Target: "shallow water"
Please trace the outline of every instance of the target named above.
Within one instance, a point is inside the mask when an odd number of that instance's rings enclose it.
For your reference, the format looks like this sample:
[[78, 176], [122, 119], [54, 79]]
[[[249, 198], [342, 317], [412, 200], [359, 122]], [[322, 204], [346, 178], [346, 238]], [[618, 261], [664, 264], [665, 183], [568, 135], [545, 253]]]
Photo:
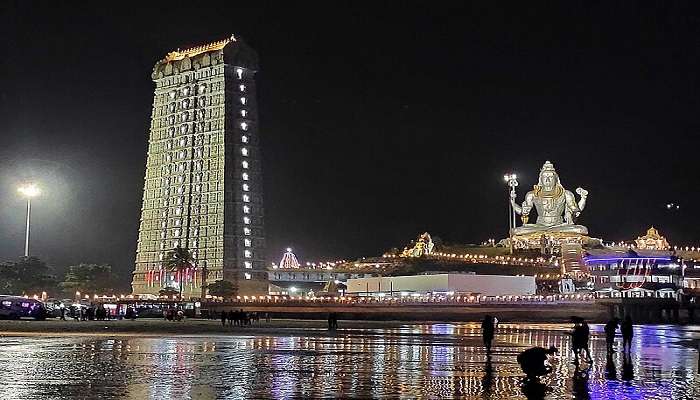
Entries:
[[532, 398], [541, 398], [540, 387], [521, 387], [522, 374], [515, 360], [516, 355], [526, 347], [556, 345], [562, 353], [554, 361], [554, 373], [544, 378], [548, 399], [700, 399], [700, 376], [698, 372], [698, 351], [687, 346], [690, 339], [700, 339], [700, 327], [636, 326], [632, 357], [626, 362], [620, 352], [606, 362], [605, 345], [600, 326], [592, 326], [593, 338], [591, 342], [594, 362], [590, 368], [576, 372], [571, 360], [567, 325], [501, 325], [490, 364], [478, 343], [480, 332], [475, 324], [442, 324], [438, 325], [411, 325], [390, 329], [342, 330], [335, 335], [287, 336], [226, 336], [149, 338], [127, 337], [0, 337], [0, 369], [4, 378], [0, 390], [0, 399], [136, 399], [363, 398], [436, 398], [513, 399], [526, 398], [524, 391]]

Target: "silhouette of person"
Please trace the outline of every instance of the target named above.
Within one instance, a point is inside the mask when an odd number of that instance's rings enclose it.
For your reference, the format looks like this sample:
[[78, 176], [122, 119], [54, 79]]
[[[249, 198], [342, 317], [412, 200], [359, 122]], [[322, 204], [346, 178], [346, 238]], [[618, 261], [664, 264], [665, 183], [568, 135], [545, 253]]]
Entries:
[[484, 345], [486, 348], [487, 354], [490, 354], [492, 342], [495, 334], [495, 326], [494, 319], [491, 315], [486, 315], [483, 320], [481, 326]]
[[552, 355], [557, 352], [556, 347], [552, 346], [548, 349], [540, 347], [534, 347], [524, 351], [518, 355], [517, 360], [520, 365], [522, 370], [526, 375], [526, 380], [532, 380], [537, 379], [541, 376], [548, 374], [552, 371], [552, 367], [546, 364], [549, 355]]
[[620, 327], [623, 339], [623, 351], [629, 353], [631, 350], [631, 344], [633, 336], [633, 324], [630, 315], [627, 315], [622, 323]]
[[586, 321], [582, 321], [582, 322], [579, 328], [581, 347], [582, 350], [585, 351], [587, 362], [590, 363], [592, 362], [592, 358], [590, 352], [589, 346], [590, 334], [590, 330], [589, 326]]
[[577, 365], [579, 364], [579, 355], [583, 346], [582, 337], [581, 323], [583, 322], [583, 319], [579, 317], [572, 317], [571, 319], [574, 323], [572, 330], [569, 334], [572, 336], [572, 350], [574, 354], [574, 364]]
[[613, 318], [604, 326], [604, 330], [606, 338], [606, 347], [608, 353], [613, 353], [615, 352], [613, 347], [616, 333], [618, 326], [619, 321], [617, 318]]

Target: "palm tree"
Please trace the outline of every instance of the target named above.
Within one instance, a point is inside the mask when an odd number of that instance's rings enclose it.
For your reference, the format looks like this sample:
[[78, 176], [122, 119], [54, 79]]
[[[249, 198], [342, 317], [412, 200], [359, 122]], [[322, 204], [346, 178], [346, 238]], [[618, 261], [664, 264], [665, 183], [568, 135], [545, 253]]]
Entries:
[[168, 252], [163, 262], [164, 269], [169, 270], [172, 272], [177, 272], [179, 279], [179, 298], [182, 299], [183, 285], [183, 273], [186, 269], [191, 267], [194, 260], [188, 248], [183, 248], [178, 245], [178, 246]]

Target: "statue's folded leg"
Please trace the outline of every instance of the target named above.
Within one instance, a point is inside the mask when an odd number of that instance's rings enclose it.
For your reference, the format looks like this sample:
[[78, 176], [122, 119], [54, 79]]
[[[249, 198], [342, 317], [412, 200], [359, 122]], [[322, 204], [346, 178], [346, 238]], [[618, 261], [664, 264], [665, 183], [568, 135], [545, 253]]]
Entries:
[[548, 232], [569, 233], [581, 234], [582, 235], [587, 235], [588, 233], [587, 227], [580, 225], [564, 224], [562, 225], [552, 226], [547, 229]]
[[513, 234], [516, 235], [522, 235], [529, 234], [537, 232], [546, 232], [547, 228], [546, 227], [534, 224], [525, 224], [519, 227], [515, 227], [513, 230]]

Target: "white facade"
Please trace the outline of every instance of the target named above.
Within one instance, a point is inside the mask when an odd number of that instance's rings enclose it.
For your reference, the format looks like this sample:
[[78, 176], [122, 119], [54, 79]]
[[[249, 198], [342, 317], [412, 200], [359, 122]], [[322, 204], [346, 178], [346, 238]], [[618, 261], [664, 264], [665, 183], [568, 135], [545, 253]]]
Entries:
[[478, 294], [488, 296], [513, 295], [534, 295], [536, 291], [536, 285], [534, 276], [475, 275], [471, 274], [435, 274], [431, 275], [399, 276], [393, 277], [376, 277], [353, 279], [348, 279], [346, 293], [351, 294], [403, 292], [418, 293], [422, 294], [431, 293]]

